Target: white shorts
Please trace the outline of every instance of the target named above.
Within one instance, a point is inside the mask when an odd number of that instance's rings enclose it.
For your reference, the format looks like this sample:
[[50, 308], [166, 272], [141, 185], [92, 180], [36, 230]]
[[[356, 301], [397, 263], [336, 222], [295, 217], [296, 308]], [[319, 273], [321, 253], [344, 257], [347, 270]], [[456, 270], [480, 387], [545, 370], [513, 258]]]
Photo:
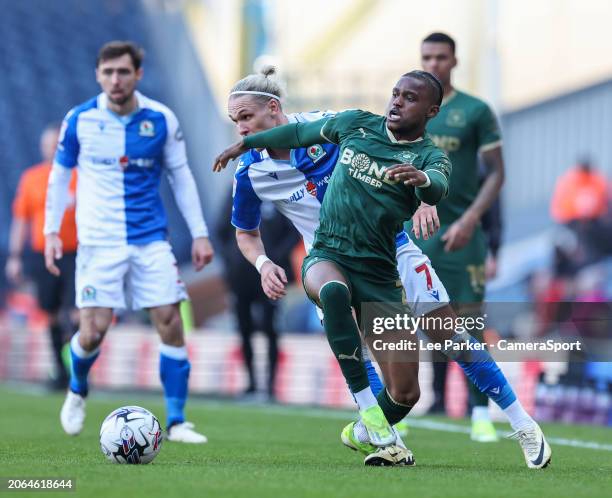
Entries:
[[415, 316], [429, 313], [448, 304], [449, 298], [446, 290], [433, 268], [429, 259], [409, 237], [408, 242], [397, 248], [396, 254], [399, 274], [405, 291], [409, 307]]
[[188, 298], [185, 286], [180, 278], [176, 261], [170, 245], [167, 241], [156, 241], [145, 245], [101, 246], [78, 246], [76, 261], [76, 304], [78, 308], [92, 307], [141, 309], [176, 303]]

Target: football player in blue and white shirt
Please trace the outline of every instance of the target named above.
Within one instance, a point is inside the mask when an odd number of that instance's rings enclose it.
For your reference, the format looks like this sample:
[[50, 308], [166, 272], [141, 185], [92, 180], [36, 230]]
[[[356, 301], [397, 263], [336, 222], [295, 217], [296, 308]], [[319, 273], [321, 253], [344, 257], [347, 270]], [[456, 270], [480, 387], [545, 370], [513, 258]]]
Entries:
[[176, 117], [169, 108], [135, 91], [142, 74], [142, 49], [130, 42], [111, 42], [100, 48], [95, 73], [103, 92], [71, 110], [64, 121], [48, 187], [45, 230], [46, 240], [45, 254], [47, 268], [56, 275], [59, 271], [54, 261], [62, 256], [62, 246], [58, 234], [67, 199], [68, 185], [72, 169], [78, 168], [76, 217], [79, 243], [76, 264], [76, 300], [80, 313], [80, 329], [71, 340], [72, 366], [70, 387], [59, 418], [66, 433], [73, 435], [81, 433], [85, 417], [85, 398], [88, 393], [88, 374], [99, 353], [100, 345], [111, 323], [114, 308], [148, 309], [152, 320], [160, 335], [160, 375], [166, 400], [168, 440], [194, 443], [206, 443], [206, 437], [194, 430], [193, 424], [185, 421], [184, 411], [190, 368], [178, 304], [188, 296], [179, 275], [176, 260], [167, 239], [167, 221], [159, 191], [162, 172], [168, 175], [175, 199], [193, 237], [192, 258], [197, 272], [212, 260], [213, 254], [195, 183], [188, 165], [182, 133]]
[[[319, 220], [319, 208], [338, 157], [339, 147], [322, 139], [322, 144], [294, 150], [251, 150], [241, 156], [235, 175], [232, 223], [236, 228], [236, 238], [242, 254], [260, 271], [263, 289], [270, 298], [277, 299], [284, 295], [287, 281], [284, 270], [267, 257], [258, 229], [262, 201], [272, 201], [279, 211], [290, 219], [303, 237], [306, 249], [310, 249]], [[542, 468], [549, 459], [550, 449], [536, 423], [526, 412], [498, 366], [486, 350], [456, 352], [452, 346], [441, 350], [450, 358], [456, 360], [473, 383], [501, 407], [515, 430], [531, 434], [529, 441], [519, 440], [530, 468]], [[325, 118], [334, 112], [299, 113], [286, 115], [282, 112], [280, 87], [270, 76], [275, 73], [273, 68], [264, 68], [261, 74], [248, 76], [237, 83], [230, 94], [228, 105], [229, 116], [236, 125], [239, 133], [244, 136], [288, 123], [302, 122]], [[427, 258], [403, 231], [396, 238], [398, 269], [413, 314], [445, 318], [455, 318], [446, 291]], [[418, 378], [393, 378], [381, 364], [391, 399], [413, 407], [419, 396]], [[342, 433], [342, 440], [347, 446], [364, 452], [373, 451], [364, 428], [358, 422], [349, 424]], [[443, 329], [423, 330], [432, 341], [444, 344], [444, 340], [451, 340], [453, 344], [464, 342], [477, 343], [473, 337]], [[427, 207], [416, 214], [415, 226], [422, 227], [423, 237], [433, 234], [436, 217], [434, 209]], [[372, 389], [376, 395], [383, 387], [370, 361], [365, 359]], [[543, 449], [534, 462], [527, 457], [532, 454], [531, 441]], [[216, 160], [214, 169], [219, 170], [222, 161]], [[229, 148], [222, 155], [233, 156]]]

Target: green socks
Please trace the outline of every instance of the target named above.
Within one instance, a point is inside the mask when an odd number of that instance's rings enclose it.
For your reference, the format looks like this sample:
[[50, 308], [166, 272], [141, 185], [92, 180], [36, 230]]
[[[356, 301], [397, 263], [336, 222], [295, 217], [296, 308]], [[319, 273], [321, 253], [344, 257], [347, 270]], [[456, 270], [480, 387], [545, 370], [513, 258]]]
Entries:
[[385, 388], [378, 393], [377, 399], [378, 403], [390, 425], [393, 425], [400, 421], [410, 412], [413, 407], [401, 404], [398, 403], [391, 398], [386, 388]]
[[336, 357], [349, 388], [354, 394], [370, 386], [362, 356], [360, 333], [351, 313], [350, 291], [346, 285], [337, 281], [332, 281], [323, 285], [320, 291], [319, 296], [324, 315], [324, 327], [330, 346]]

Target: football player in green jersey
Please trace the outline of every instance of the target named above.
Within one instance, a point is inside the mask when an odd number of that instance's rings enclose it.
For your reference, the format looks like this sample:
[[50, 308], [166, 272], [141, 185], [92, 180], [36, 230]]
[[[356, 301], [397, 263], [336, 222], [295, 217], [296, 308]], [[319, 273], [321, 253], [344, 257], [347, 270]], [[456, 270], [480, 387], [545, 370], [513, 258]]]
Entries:
[[311, 252], [303, 263], [303, 279], [307, 295], [322, 308], [325, 317], [324, 324], [330, 345], [359, 407], [361, 418], [372, 444], [381, 449], [366, 456], [365, 464], [387, 464], [390, 452], [398, 463], [412, 461], [405, 449], [395, 445], [396, 437], [391, 425], [402, 419], [411, 409], [419, 395], [418, 386], [412, 392], [401, 385], [402, 380], [417, 378], [418, 361], [379, 362], [387, 385], [376, 398], [372, 393], [362, 359], [361, 338], [351, 310], [355, 308], [360, 322], [361, 304], [367, 302], [402, 303], [404, 299], [397, 269], [395, 238], [403, 223], [413, 215], [420, 201], [435, 205], [447, 192], [451, 165], [447, 157], [425, 134], [426, 121], [437, 114], [442, 97], [442, 86], [430, 73], [414, 71], [403, 75], [395, 86], [385, 117], [358, 110], [346, 111], [318, 121], [285, 125], [245, 137], [222, 153], [215, 161], [215, 170], [220, 170], [232, 159], [252, 148], [299, 148], [326, 141], [340, 145], [339, 159], [331, 179], [321, 208], [320, 221]]
[[[550, 450], [537, 424], [526, 414], [503, 375], [495, 363], [485, 351], [477, 352], [451, 353], [445, 348], [445, 352], [459, 363], [469, 377], [501, 407], [509, 419], [523, 448], [528, 466], [532, 468], [541, 468], [546, 466], [550, 459]], [[409, 465], [414, 462], [410, 454], [406, 454], [402, 460], [397, 456], [403, 454], [387, 451], [386, 457], [371, 444], [362, 420], [347, 425], [342, 432], [342, 440], [344, 444], [367, 455], [366, 463], [371, 464], [392, 462]], [[396, 401], [400, 400], [411, 406], [415, 404], [419, 394], [418, 389], [417, 369], [405, 367], [391, 370], [396, 376], [387, 387], [390, 397]], [[278, 102], [278, 96], [271, 94], [267, 82], [263, 85], [248, 86], [239, 98], [243, 100], [262, 96]], [[368, 168], [367, 162], [357, 154], [350, 161], [349, 169], [358, 170], [376, 171], [376, 167]], [[448, 331], [425, 330], [435, 343], [447, 337]], [[454, 313], [446, 305], [433, 314], [443, 318], [454, 317]], [[221, 155], [215, 166], [217, 170], [221, 169], [228, 160], [223, 155], [236, 153], [235, 150]], [[357, 350], [351, 355], [342, 353], [337, 357], [341, 360], [357, 360]], [[372, 184], [372, 180], [357, 171], [353, 171], [354, 176], [362, 181]], [[261, 252], [253, 263], [257, 266], [265, 263], [265, 251]], [[454, 333], [450, 338], [453, 343], [464, 343], [466, 338]], [[413, 160], [412, 152], [403, 151], [400, 157], [405, 160]], [[348, 164], [348, 158], [342, 156], [336, 167], [341, 168]], [[364, 139], [369, 134], [364, 127], [358, 127], [359, 132]], [[379, 362], [389, 378], [389, 370], [384, 361]], [[359, 275], [353, 277], [365, 288], [370, 284], [366, 282], [359, 282]], [[374, 418], [374, 414], [366, 412], [364, 418]], [[319, 136], [314, 137], [320, 142], [324, 141], [319, 129]], [[241, 149], [242, 145], [239, 143], [230, 149]], [[475, 340], [469, 336], [468, 342], [475, 344]], [[389, 115], [398, 114], [395, 108]], [[405, 355], [398, 360], [406, 362]], [[383, 394], [382, 405], [386, 401]], [[398, 87], [393, 92], [400, 92]], [[386, 363], [391, 359], [386, 356]], [[396, 117], [388, 119], [393, 122]], [[402, 444], [399, 437], [397, 443]], [[413, 286], [406, 287], [414, 290]], [[330, 320], [337, 318], [333, 315]]]
[[[453, 88], [451, 74], [457, 63], [454, 39], [443, 33], [433, 33], [424, 39], [421, 46], [421, 57], [423, 69], [436, 75], [444, 86], [444, 98], [438, 115], [428, 122], [427, 130], [434, 142], [446, 151], [453, 164], [453, 173], [450, 180], [449, 195], [436, 206], [441, 227], [437, 234], [427, 239], [419, 239], [415, 241], [429, 257], [459, 315], [477, 315], [480, 311], [485, 289], [485, 263], [487, 256], [487, 241], [481, 226], [481, 218], [498, 197], [504, 178], [504, 165], [502, 155], [500, 130], [494, 115], [486, 102]], [[476, 441], [486, 442], [499, 440], [489, 416], [487, 397], [469, 383], [473, 408], [471, 438]], [[446, 376], [446, 359], [439, 356], [434, 364], [434, 382], [441, 386]], [[478, 166], [479, 156], [487, 169], [487, 175], [484, 183], [479, 182]]]

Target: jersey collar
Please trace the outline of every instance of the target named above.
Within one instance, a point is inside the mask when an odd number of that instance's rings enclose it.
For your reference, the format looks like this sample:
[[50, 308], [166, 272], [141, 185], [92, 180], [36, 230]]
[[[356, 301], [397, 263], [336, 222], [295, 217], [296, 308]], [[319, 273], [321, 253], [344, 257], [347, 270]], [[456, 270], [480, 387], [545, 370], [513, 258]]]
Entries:
[[385, 122], [385, 129], [387, 133], [387, 135], [391, 142], [397, 144], [407, 144], [416, 143], [421, 141], [425, 138], [422, 136], [420, 137], [415, 140], [411, 141], [407, 140], [397, 140], [391, 131], [390, 131]]
[[447, 104], [453, 99], [456, 97], [457, 93], [457, 92], [453, 87], [453, 89], [451, 92], [451, 93], [444, 97], [442, 101], [441, 106], [443, 106]]

